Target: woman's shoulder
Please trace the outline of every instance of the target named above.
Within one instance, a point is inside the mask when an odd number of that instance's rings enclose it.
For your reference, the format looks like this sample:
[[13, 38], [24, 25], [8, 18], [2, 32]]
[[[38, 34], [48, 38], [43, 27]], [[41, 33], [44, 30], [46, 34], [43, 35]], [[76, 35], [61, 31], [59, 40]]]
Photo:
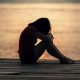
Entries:
[[32, 33], [37, 32], [37, 30], [34, 26], [30, 26], [28, 25], [24, 30], [23, 32]]

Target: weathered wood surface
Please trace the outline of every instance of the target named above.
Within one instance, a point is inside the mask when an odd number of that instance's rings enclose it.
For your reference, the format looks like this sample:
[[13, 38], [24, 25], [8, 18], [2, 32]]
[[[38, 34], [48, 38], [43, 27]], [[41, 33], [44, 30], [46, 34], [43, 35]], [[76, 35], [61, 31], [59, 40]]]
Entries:
[[59, 64], [59, 62], [57, 61], [51, 61], [49, 60], [50, 61], [43, 60], [39, 60], [37, 64], [33, 64], [32, 66], [32, 64], [28, 65], [29, 64], [24, 65], [20, 64], [19, 60], [9, 59], [0, 59], [0, 80], [80, 80], [80, 61], [76, 61], [76, 63], [74, 64]]

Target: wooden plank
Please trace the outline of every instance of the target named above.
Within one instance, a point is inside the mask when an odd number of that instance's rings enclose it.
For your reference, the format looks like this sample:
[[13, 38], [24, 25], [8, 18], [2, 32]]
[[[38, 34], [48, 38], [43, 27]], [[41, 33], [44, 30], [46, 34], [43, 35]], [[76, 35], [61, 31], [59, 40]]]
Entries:
[[21, 75], [19, 76], [15, 75], [17, 76], [13, 75], [8, 76], [10, 75], [3, 76], [5, 75], [1, 76], [0, 75], [0, 79], [3, 80], [1, 79], [6, 80], [4, 79], [11, 80], [80, 80], [80, 77], [71, 77], [73, 76], [67, 77], [67, 75], [63, 76], [25, 76]]
[[11, 70], [7, 69], [9, 70], [6, 69], [4, 70], [0, 70], [0, 73], [5, 72], [14, 72], [15, 70], [15, 72], [28, 73], [34, 73], [32, 74], [36, 73], [39, 74], [37, 73], [44, 74], [80, 74], [80, 70], [16, 70], [12, 69], [14, 70], [9, 69]]
[[26, 66], [31, 67], [33, 67], [40, 68], [38, 67], [43, 68], [47, 68], [48, 67], [53, 68], [51, 67], [55, 68], [59, 68], [58, 67], [62, 68], [67, 67], [73, 68], [78, 67], [80, 66], [80, 64], [63, 64], [65, 65], [61, 64], [53, 64], [55, 63], [51, 64], [53, 63], [49, 64], [51, 63], [47, 64], [43, 64], [45, 63], [39, 64], [41, 63], [37, 64], [33, 65], [35, 64], [32, 65], [22, 65], [18, 63], [14, 63], [14, 64], [9, 62], [7, 63], [0, 63], [0, 67], [5, 67], [3, 66], [10, 67], [16, 67], [14, 66], [19, 67], [28, 67]]
[[[13, 63], [20, 62], [19, 59], [12, 59], [4, 58], [0, 58], [0, 63], [3, 62], [1, 63], [5, 62], [3, 63], [7, 62], [6, 63], [8, 62]], [[52, 64], [50, 63], [55, 63], [55, 64], [60, 62], [57, 60], [51, 60], [41, 59], [37, 61], [39, 62], [38, 63], [50, 64], [48, 63]], [[76, 64], [80, 64], [80, 60], [76, 60]]]

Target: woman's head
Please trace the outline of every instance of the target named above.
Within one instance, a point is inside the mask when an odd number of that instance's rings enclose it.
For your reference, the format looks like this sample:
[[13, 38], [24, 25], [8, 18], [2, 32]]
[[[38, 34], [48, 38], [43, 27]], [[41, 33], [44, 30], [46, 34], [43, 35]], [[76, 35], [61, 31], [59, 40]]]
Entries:
[[39, 18], [38, 20], [34, 21], [35, 22], [28, 24], [35, 27], [36, 27], [37, 30], [46, 35], [48, 34], [48, 33], [51, 29], [50, 23], [48, 18]]

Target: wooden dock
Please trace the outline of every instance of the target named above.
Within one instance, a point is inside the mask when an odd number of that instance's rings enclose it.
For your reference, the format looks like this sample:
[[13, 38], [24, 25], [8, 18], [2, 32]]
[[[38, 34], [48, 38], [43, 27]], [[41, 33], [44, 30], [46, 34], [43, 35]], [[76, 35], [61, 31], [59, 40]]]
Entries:
[[80, 80], [80, 61], [76, 61], [76, 63], [74, 64], [59, 64], [59, 62], [57, 61], [53, 61], [49, 60], [45, 61], [47, 60], [39, 60], [37, 64], [33, 64], [32, 66], [32, 64], [28, 65], [29, 64], [24, 65], [20, 64], [19, 60], [15, 59], [0, 59], [0, 80]]

